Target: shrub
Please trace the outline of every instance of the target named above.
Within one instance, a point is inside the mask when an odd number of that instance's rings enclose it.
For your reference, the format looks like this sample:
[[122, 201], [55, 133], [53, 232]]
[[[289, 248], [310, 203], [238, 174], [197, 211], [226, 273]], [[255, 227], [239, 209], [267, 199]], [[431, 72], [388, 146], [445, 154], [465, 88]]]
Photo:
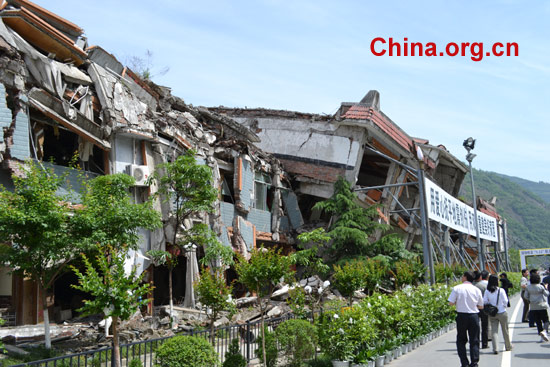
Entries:
[[314, 355], [317, 342], [316, 329], [309, 321], [297, 319], [291, 319], [280, 324], [275, 331], [276, 338], [280, 347], [288, 357], [287, 367], [298, 367], [302, 366], [304, 361], [313, 357]]
[[317, 328], [319, 336], [319, 343], [324, 353], [333, 359], [340, 360], [351, 360], [359, 350], [367, 348], [372, 342], [376, 340], [376, 331], [374, 321], [372, 317], [368, 317], [363, 307], [346, 307], [339, 310], [325, 312]]
[[307, 319], [308, 314], [308, 310], [306, 306], [306, 293], [303, 287], [298, 286], [289, 290], [289, 298], [286, 300], [289, 306], [296, 318], [303, 319]]
[[348, 298], [349, 306], [351, 306], [353, 295], [356, 290], [360, 290], [364, 288], [366, 284], [367, 273], [363, 262], [358, 260], [348, 262], [342, 266], [338, 265], [334, 265], [334, 273], [332, 277], [332, 282], [334, 286], [344, 297]]
[[239, 340], [236, 338], [231, 340], [231, 344], [228, 349], [225, 360], [222, 367], [246, 367], [247, 363], [246, 359], [240, 354]]
[[132, 359], [129, 364], [128, 367], [143, 367], [143, 364], [140, 359]]
[[210, 367], [219, 365], [218, 357], [214, 349], [210, 343], [204, 339], [196, 337], [186, 336], [177, 336], [169, 340], [159, 347], [156, 353], [156, 367]]
[[263, 360], [262, 345], [262, 336], [260, 335], [257, 340], [257, 344], [259, 347], [255, 352], [259, 359], [265, 367], [275, 367], [277, 362], [278, 352], [277, 344], [276, 339], [274, 333], [269, 331], [267, 327], [264, 328], [265, 342], [265, 346], [266, 364]]

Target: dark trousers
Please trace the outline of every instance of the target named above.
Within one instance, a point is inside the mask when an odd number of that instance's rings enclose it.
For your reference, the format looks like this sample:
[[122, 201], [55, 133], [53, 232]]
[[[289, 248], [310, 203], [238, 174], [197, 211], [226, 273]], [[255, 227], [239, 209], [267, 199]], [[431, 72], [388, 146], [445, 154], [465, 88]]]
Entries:
[[466, 343], [469, 341], [471, 364], [477, 364], [479, 361], [479, 345], [480, 325], [478, 313], [473, 314], [467, 313], [457, 313], [456, 321], [457, 323], [457, 340], [456, 342], [458, 355], [462, 366], [470, 366], [466, 350]]
[[549, 322], [547, 310], [543, 309], [544, 310], [531, 310], [532, 315], [536, 324], [538, 333], [539, 333], [544, 330], [543, 325], [543, 323]]
[[523, 311], [522, 322], [526, 322], [528, 321], [529, 305], [529, 300], [523, 297], [524, 293], [524, 291], [522, 291], [521, 295], [524, 303]]
[[481, 323], [481, 344], [484, 349], [488, 346], [488, 333], [489, 319], [488, 315], [487, 315], [480, 311], [479, 316]]

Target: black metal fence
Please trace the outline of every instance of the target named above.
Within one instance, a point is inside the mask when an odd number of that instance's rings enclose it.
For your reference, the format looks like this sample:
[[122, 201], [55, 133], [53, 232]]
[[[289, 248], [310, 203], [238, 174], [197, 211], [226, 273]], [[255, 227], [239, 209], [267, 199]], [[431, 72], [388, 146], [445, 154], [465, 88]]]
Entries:
[[[216, 328], [214, 332], [213, 345], [221, 361], [224, 361], [227, 352], [232, 340], [236, 338], [239, 342], [241, 353], [249, 363], [257, 357], [256, 349], [260, 349], [256, 341], [261, 334], [261, 320], [241, 324], [237, 324]], [[12, 367], [34, 366], [39, 367], [107, 367], [114, 366], [114, 355], [111, 347], [91, 351], [84, 352], [14, 365]], [[153, 367], [155, 363], [155, 350], [172, 336], [163, 338], [153, 339], [120, 345], [121, 367], [128, 367], [133, 360], [140, 360], [142, 367]], [[265, 320], [265, 325], [269, 330], [273, 330], [281, 323], [289, 319], [293, 319], [295, 315], [289, 314], [284, 316]], [[210, 330], [201, 330], [181, 333], [176, 335], [189, 335], [203, 338], [211, 342], [212, 338]]]
[[5, 322], [2, 326], [6, 327], [11, 326], [15, 326], [16, 324], [16, 313], [14, 312], [3, 312], [0, 314], [0, 318], [4, 320]]

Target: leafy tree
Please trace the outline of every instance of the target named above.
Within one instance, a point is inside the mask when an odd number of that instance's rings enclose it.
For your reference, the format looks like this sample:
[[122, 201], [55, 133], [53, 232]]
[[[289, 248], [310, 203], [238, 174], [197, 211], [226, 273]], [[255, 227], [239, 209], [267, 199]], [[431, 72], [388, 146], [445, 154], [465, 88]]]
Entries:
[[407, 250], [405, 245], [401, 237], [395, 233], [384, 236], [379, 240], [371, 244], [366, 251], [366, 255], [370, 257], [374, 257], [380, 255], [387, 257], [391, 266], [395, 261], [406, 260], [411, 260], [417, 256], [416, 254]]
[[275, 331], [275, 334], [277, 341], [287, 358], [286, 366], [291, 367], [302, 367], [305, 361], [313, 357], [317, 346], [317, 331], [314, 325], [307, 320], [291, 319], [280, 324]]
[[140, 285], [141, 277], [136, 277], [136, 269], [132, 269], [129, 275], [124, 272], [124, 266], [129, 250], [138, 248], [140, 228], [153, 229], [161, 225], [159, 212], [154, 211], [151, 200], [141, 204], [134, 203], [129, 195], [129, 188], [135, 184], [134, 178], [124, 174], [114, 174], [95, 178], [86, 184], [82, 196], [83, 207], [75, 212], [74, 219], [80, 231], [81, 241], [87, 245], [95, 245], [99, 252], [97, 256], [97, 270], [87, 257], [83, 255], [86, 273], [82, 273], [77, 269], [73, 268], [79, 279], [79, 284], [74, 287], [91, 294], [96, 298], [86, 301], [82, 310], [86, 313], [102, 312], [113, 319], [113, 350], [115, 355], [116, 367], [120, 366], [120, 354], [117, 326], [118, 320], [125, 320], [133, 314], [141, 304], [145, 304], [148, 300], [138, 301], [139, 298], [150, 291], [150, 286], [146, 284]]
[[329, 243], [330, 237], [323, 228], [318, 228], [308, 232], [304, 232], [297, 236], [298, 241], [298, 246], [301, 250], [295, 252], [292, 256], [293, 261], [298, 265], [304, 268], [303, 276], [308, 277], [312, 275], [318, 275], [323, 276], [327, 274], [330, 269], [324, 262], [320, 254], [320, 250]]
[[334, 265], [334, 273], [332, 276], [334, 287], [339, 290], [342, 295], [343, 296], [348, 298], [349, 306], [352, 307], [353, 295], [355, 291], [365, 288], [368, 274], [365, 268], [365, 264], [364, 261], [354, 260], [342, 265]]
[[353, 257], [359, 255], [365, 255], [370, 244], [369, 237], [376, 230], [388, 227], [373, 220], [378, 214], [375, 205], [365, 209], [358, 204], [356, 194], [352, 192], [350, 184], [342, 177], [339, 177], [334, 186], [334, 194], [330, 199], [319, 202], [314, 206], [314, 209], [319, 209], [333, 215], [333, 219], [328, 232], [332, 240], [330, 249], [334, 258]]
[[37, 283], [43, 307], [45, 338], [45, 345], [47, 349], [51, 348], [49, 320], [46, 298], [47, 292], [70, 261], [77, 257], [84, 247], [74, 240], [74, 225], [68, 197], [56, 194], [65, 181], [65, 177], [56, 175], [51, 169], [45, 169], [28, 160], [22, 168], [25, 177], [12, 176], [15, 185], [12, 193], [0, 184], [0, 263], [12, 268], [13, 273], [31, 279]]
[[195, 286], [199, 299], [204, 307], [211, 312], [206, 312], [210, 321], [210, 334], [213, 345], [215, 339], [214, 324], [220, 312], [228, 310], [230, 311], [234, 311], [235, 307], [231, 300], [232, 287], [226, 285], [226, 281], [221, 272], [211, 272], [206, 268], [199, 279], [195, 284]]
[[74, 288], [90, 294], [94, 298], [84, 301], [84, 306], [78, 310], [87, 315], [91, 314], [102, 313], [107, 317], [112, 317], [113, 339], [113, 350], [116, 367], [121, 367], [118, 327], [118, 321], [128, 319], [143, 305], [150, 301], [145, 297], [152, 289], [151, 284], [142, 282], [143, 273], [138, 277], [134, 266], [129, 274], [125, 273], [124, 265], [127, 258], [127, 249], [117, 250], [110, 246], [99, 248], [100, 252], [96, 257], [96, 266], [86, 256], [82, 255], [86, 270], [84, 274], [74, 267], [72, 268], [78, 278], [79, 284], [73, 286]]
[[[185, 228], [184, 224], [186, 220], [203, 212], [212, 212], [213, 204], [218, 197], [218, 191], [212, 185], [212, 171], [208, 166], [197, 164], [195, 157], [195, 151], [189, 150], [172, 162], [159, 165], [149, 179], [149, 183], [155, 183], [158, 187], [158, 194], [167, 202], [173, 203], [175, 221], [174, 232], [171, 244], [180, 248], [187, 243], [194, 243], [199, 246], [203, 246], [207, 250], [209, 246], [215, 246], [218, 241], [212, 230], [202, 223], [196, 224], [190, 228]], [[170, 301], [172, 305], [172, 296]]]
[[292, 261], [290, 257], [281, 255], [279, 250], [271, 249], [266, 249], [262, 247], [255, 249], [251, 252], [251, 258], [247, 261], [244, 257], [240, 257], [235, 267], [237, 273], [239, 277], [239, 281], [252, 291], [256, 293], [261, 316], [262, 346], [263, 361], [267, 361], [266, 356], [264, 321], [264, 312], [268, 302], [263, 302], [265, 298], [269, 298], [272, 294], [275, 287], [279, 282], [284, 281], [289, 282], [292, 278], [293, 273], [291, 270]]

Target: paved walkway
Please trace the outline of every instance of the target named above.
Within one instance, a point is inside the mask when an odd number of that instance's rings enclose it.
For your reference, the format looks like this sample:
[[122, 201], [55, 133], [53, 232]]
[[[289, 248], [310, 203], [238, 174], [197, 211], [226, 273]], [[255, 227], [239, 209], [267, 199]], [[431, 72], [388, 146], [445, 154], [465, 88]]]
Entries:
[[[536, 328], [529, 328], [527, 323], [521, 323], [521, 315], [523, 304], [518, 294], [511, 299], [511, 306], [508, 311], [510, 321], [509, 325], [513, 347], [512, 352], [504, 352], [504, 342], [499, 329], [499, 348], [501, 352], [497, 355], [493, 354], [490, 341], [489, 349], [481, 349], [479, 367], [550, 367], [550, 343], [539, 343], [540, 337], [537, 333]], [[385, 365], [391, 367], [448, 367], [461, 366], [456, 350], [456, 328], [391, 362]]]

